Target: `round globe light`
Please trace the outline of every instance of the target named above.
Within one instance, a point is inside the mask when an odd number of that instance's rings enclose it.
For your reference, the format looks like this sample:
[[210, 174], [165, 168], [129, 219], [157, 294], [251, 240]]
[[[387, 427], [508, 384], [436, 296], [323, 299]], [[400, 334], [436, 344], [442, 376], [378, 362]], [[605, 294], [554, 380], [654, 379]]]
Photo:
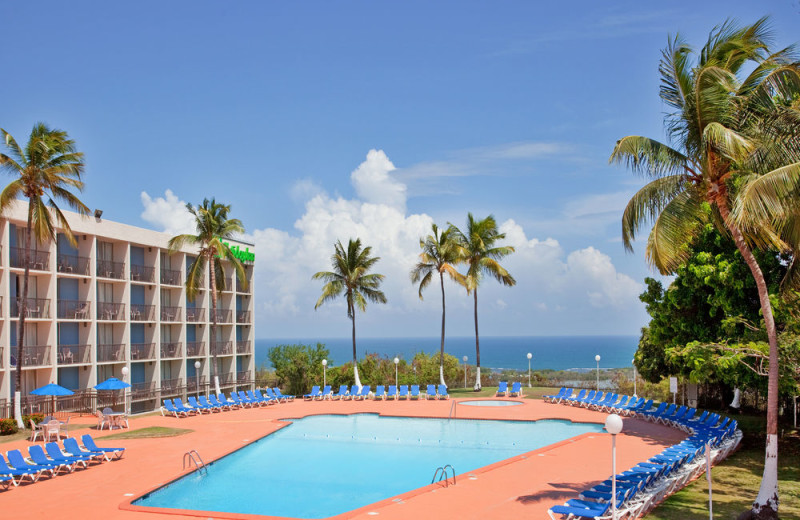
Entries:
[[605, 423], [605, 428], [610, 434], [614, 435], [618, 434], [622, 431], [623, 427], [623, 423], [622, 419], [619, 415], [615, 414], [611, 414], [607, 416]]
[[128, 367], [126, 366], [122, 368], [121, 371], [123, 378], [128, 375], [129, 371]]
[[325, 366], [327, 366], [328, 362], [327, 359], [323, 359], [322, 361], [322, 365]]
[[468, 357], [466, 355], [462, 357], [463, 361], [464, 362], [466, 363], [468, 361]]
[[528, 360], [532, 359], [532, 355], [531, 353], [527, 353], [527, 359], [530, 359]]
[[399, 364], [399, 360], [400, 361], [398, 357], [395, 357], [393, 361], [395, 365]]
[[194, 362], [194, 367], [199, 370], [201, 366], [201, 364], [199, 360]]
[[595, 361], [598, 362], [600, 361], [601, 357], [599, 354], [595, 356]]

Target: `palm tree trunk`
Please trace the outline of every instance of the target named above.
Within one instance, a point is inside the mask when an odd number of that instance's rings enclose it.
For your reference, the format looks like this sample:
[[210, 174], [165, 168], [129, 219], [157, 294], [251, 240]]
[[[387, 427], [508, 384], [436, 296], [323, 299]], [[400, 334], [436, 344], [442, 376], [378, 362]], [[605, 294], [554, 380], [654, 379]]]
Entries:
[[18, 295], [18, 306], [19, 316], [18, 327], [16, 381], [14, 413], [17, 424], [19, 428], [24, 428], [24, 424], [22, 420], [21, 405], [22, 371], [24, 356], [25, 320], [27, 312], [27, 302], [30, 270], [32, 215], [33, 206], [29, 201], [24, 253], [24, 272], [23, 279], [22, 296]]
[[352, 334], [353, 356], [354, 377], [355, 383], [359, 390], [360, 391], [362, 387], [359, 376], [357, 362], [356, 338], [355, 315], [354, 306], [350, 303], [347, 304], [351, 306], [350, 310], [350, 314], [352, 325]]
[[215, 391], [218, 396], [221, 392], [220, 389], [217, 362], [218, 364], [216, 342], [217, 314], [217, 303], [216, 280], [214, 265], [214, 259], [213, 254], [210, 257], [208, 262], [210, 274], [210, 291], [212, 303], [212, 321], [210, 333], [211, 333], [211, 339], [210, 343], [212, 352], [212, 360], [211, 373], [214, 381]]
[[444, 360], [445, 331], [445, 292], [443, 280], [443, 273], [440, 272], [440, 281], [442, 293], [442, 324], [441, 333], [440, 356], [440, 384], [446, 386], [443, 370]]
[[778, 387], [779, 379], [777, 334], [766, 282], [762, 272], [751, 250], [745, 241], [740, 229], [731, 221], [729, 209], [725, 200], [717, 202], [720, 213], [732, 235], [737, 247], [750, 269], [755, 280], [769, 343], [769, 361], [765, 463], [759, 492], [751, 510], [754, 517], [758, 519], [777, 519], [779, 499], [778, 490], [778, 439], [777, 435], [778, 423]]
[[478, 303], [477, 286], [474, 291], [474, 321], [475, 325], [476, 347], [476, 382], [474, 386], [474, 391], [480, 391], [482, 387], [481, 382], [480, 353], [479, 341], [478, 324]]

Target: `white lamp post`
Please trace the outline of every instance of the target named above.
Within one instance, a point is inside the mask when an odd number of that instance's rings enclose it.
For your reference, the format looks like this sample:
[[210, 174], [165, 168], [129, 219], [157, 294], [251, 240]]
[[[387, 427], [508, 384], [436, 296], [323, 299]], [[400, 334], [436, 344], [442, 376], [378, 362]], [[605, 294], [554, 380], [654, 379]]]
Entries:
[[634, 398], [638, 397], [637, 394], [637, 375], [635, 363], [635, 359], [633, 360], [632, 361], [633, 370], [634, 390], [633, 396]]
[[197, 397], [199, 400], [199, 372], [201, 365], [200, 361], [196, 360], [194, 364], [196, 375], [196, 383]]
[[323, 389], [326, 385], [326, 368], [328, 363], [327, 359], [323, 359], [322, 361], [323, 369]]
[[[123, 381], [127, 382], [127, 376], [129, 372], [129, 370], [127, 366], [123, 366], [125, 367], [122, 367], [121, 372], [123, 377]], [[127, 387], [124, 391], [124, 399], [123, 410], [126, 414], [128, 410], [127, 405]]]
[[596, 373], [596, 390], [599, 391], [599, 364], [601, 357], [599, 354], [595, 356], [595, 360], [597, 364]]
[[531, 388], [531, 363], [532, 355], [531, 353], [527, 353], [528, 365], [529, 365], [528, 372], [528, 387]]
[[464, 387], [466, 390], [467, 386], [467, 364], [468, 358], [465, 354], [465, 356], [463, 356], [464, 368], [464, 374], [465, 382]]
[[398, 367], [399, 361], [400, 361], [398, 357], [395, 357], [393, 361], [395, 365], [396, 379], [396, 386], [399, 386], [398, 375]]
[[616, 505], [617, 501], [616, 496], [616, 435], [622, 431], [623, 426], [623, 422], [620, 416], [616, 414], [611, 414], [607, 416], [605, 423], [605, 428], [612, 436], [612, 485], [611, 502], [612, 510], [611, 519], [616, 520]]

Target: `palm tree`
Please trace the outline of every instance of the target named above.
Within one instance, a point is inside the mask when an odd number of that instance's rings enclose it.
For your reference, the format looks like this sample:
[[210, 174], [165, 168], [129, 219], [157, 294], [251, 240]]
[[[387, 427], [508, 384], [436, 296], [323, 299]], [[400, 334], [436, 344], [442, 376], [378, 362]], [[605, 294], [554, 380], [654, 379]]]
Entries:
[[[689, 255], [688, 247], [709, 217], [725, 234], [730, 234], [755, 279], [769, 345], [769, 369], [766, 456], [761, 488], [750, 513], [756, 518], [777, 518], [778, 502], [777, 474], [778, 348], [775, 324], [765, 278], [751, 250], [751, 245], [786, 247], [784, 239], [793, 240], [779, 223], [743, 210], [733, 217], [732, 208], [742, 205], [739, 198], [762, 179], [799, 173], [797, 127], [781, 123], [791, 114], [792, 99], [800, 93], [800, 75], [790, 48], [774, 52], [770, 50], [766, 18], [740, 28], [729, 22], [714, 28], [697, 58], [693, 59], [693, 50], [677, 36], [669, 41], [660, 63], [661, 99], [675, 111], [664, 118], [670, 145], [640, 136], [628, 136], [617, 142], [609, 161], [626, 163], [629, 168], [652, 179], [628, 203], [622, 218], [622, 237], [625, 248], [632, 251], [632, 242], [642, 226], [652, 221], [653, 225], [647, 242], [646, 257], [663, 274], [672, 273]], [[738, 77], [746, 71], [750, 71], [743, 81]]]
[[187, 245], [199, 247], [198, 254], [188, 269], [185, 285], [187, 299], [193, 301], [201, 287], [207, 264], [210, 283], [212, 303], [210, 341], [212, 357], [212, 373], [216, 394], [220, 393], [216, 347], [217, 305], [218, 295], [226, 288], [223, 265], [223, 261], [229, 262], [243, 287], [247, 286], [246, 273], [242, 262], [234, 255], [226, 241], [238, 234], [244, 233], [244, 228], [240, 220], [228, 218], [231, 206], [218, 203], [213, 199], [203, 199], [203, 204], [196, 208], [190, 203], [185, 204], [187, 209], [195, 219], [196, 234], [183, 234], [173, 237], [168, 244], [170, 255]]
[[481, 388], [480, 355], [478, 323], [478, 288], [484, 276], [489, 275], [505, 286], [514, 286], [517, 281], [497, 262], [515, 251], [513, 246], [495, 246], [498, 241], [505, 239], [505, 234], [498, 231], [497, 223], [492, 215], [480, 220], [475, 220], [472, 214], [468, 212], [467, 226], [465, 232], [461, 232], [458, 228], [454, 228], [455, 239], [463, 250], [462, 262], [467, 264], [468, 268], [463, 283], [468, 292], [472, 292], [474, 299], [474, 316], [476, 343], [476, 382], [474, 388], [478, 392]]
[[432, 282], [434, 272], [439, 273], [442, 296], [442, 318], [440, 352], [440, 384], [445, 385], [443, 370], [444, 360], [445, 330], [445, 300], [444, 277], [445, 273], [459, 284], [464, 285], [464, 277], [453, 267], [461, 258], [462, 250], [454, 239], [455, 229], [452, 225], [441, 233], [437, 225], [432, 223], [432, 234], [427, 235], [424, 239], [420, 239], [419, 244], [422, 251], [419, 256], [419, 261], [410, 273], [412, 283], [419, 283], [419, 299], [423, 300], [423, 290]]
[[347, 315], [352, 324], [353, 366], [354, 366], [355, 386], [362, 387], [358, 372], [357, 360], [355, 314], [356, 308], [362, 312], [366, 311], [367, 300], [374, 303], [386, 303], [387, 299], [383, 292], [379, 290], [381, 282], [385, 277], [381, 274], [368, 274], [371, 268], [379, 261], [381, 257], [371, 257], [371, 247], [362, 247], [360, 239], [350, 239], [346, 251], [340, 240], [335, 243], [335, 251], [331, 258], [332, 271], [328, 272], [324, 271], [315, 273], [311, 279], [325, 281], [322, 292], [315, 306], [315, 310], [327, 301], [335, 299], [344, 293], [347, 306]]
[[21, 148], [14, 138], [4, 129], [0, 129], [9, 155], [0, 154], [0, 168], [16, 178], [0, 193], [0, 214], [6, 211], [17, 198], [23, 197], [28, 199], [28, 211], [24, 250], [24, 271], [22, 293], [18, 297], [19, 320], [18, 324], [15, 405], [14, 415], [19, 427], [23, 427], [20, 404], [21, 398], [23, 349], [24, 345], [32, 238], [36, 239], [37, 244], [43, 244], [56, 239], [56, 230], [53, 225], [53, 215], [55, 215], [58, 225], [71, 244], [76, 245], [76, 241], [65, 216], [55, 202], [63, 202], [82, 216], [88, 214], [89, 210], [70, 190], [75, 189], [82, 191], [84, 184], [81, 179], [84, 168], [83, 154], [77, 151], [75, 143], [65, 131], [49, 128], [45, 123], [35, 123], [25, 148]]

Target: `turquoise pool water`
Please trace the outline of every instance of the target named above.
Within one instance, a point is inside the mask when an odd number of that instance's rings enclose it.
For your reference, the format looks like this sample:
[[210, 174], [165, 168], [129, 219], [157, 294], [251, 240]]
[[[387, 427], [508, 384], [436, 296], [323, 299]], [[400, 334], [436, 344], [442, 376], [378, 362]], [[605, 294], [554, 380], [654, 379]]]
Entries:
[[517, 401], [497, 400], [477, 400], [475, 401], [462, 401], [458, 403], [459, 405], [474, 406], [495, 407], [510, 406], [521, 405], [522, 403]]
[[430, 484], [435, 468], [449, 464], [460, 474], [587, 432], [600, 432], [603, 425], [574, 423], [559, 420], [523, 421], [462, 420], [381, 417], [374, 414], [358, 414], [346, 416], [327, 415], [304, 418], [209, 465], [207, 474], [192, 473], [135, 501], [135, 505], [156, 507], [308, 518], [323, 518], [343, 513]]

